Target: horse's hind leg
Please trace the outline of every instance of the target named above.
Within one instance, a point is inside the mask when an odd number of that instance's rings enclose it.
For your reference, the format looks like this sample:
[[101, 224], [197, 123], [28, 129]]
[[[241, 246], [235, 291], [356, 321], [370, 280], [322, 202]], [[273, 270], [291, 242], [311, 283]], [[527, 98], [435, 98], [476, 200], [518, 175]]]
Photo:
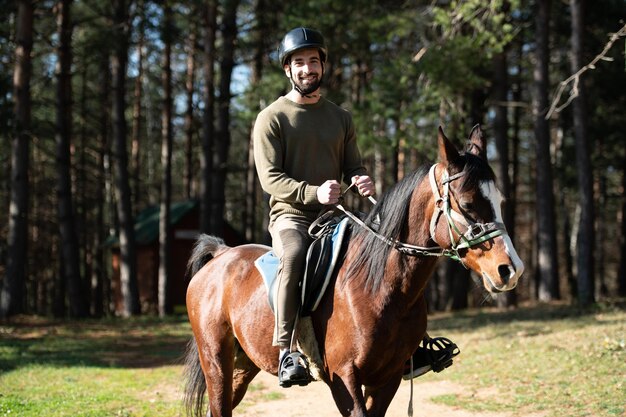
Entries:
[[206, 337], [200, 345], [199, 354], [200, 361], [206, 381], [209, 406], [209, 412], [207, 415], [213, 417], [232, 417], [233, 399], [232, 389], [233, 383], [234, 357], [234, 338], [231, 333], [216, 338]]
[[250, 383], [259, 372], [260, 370], [250, 359], [237, 343], [235, 350], [233, 382], [233, 408], [239, 404], [243, 398], [247, 390]]

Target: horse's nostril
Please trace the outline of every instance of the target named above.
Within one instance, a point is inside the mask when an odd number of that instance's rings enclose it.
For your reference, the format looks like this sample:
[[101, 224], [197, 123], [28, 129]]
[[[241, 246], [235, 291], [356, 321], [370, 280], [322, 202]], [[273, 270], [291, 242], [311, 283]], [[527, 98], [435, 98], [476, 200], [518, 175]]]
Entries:
[[498, 272], [501, 279], [504, 284], [507, 284], [514, 272], [510, 265], [503, 264], [498, 266]]

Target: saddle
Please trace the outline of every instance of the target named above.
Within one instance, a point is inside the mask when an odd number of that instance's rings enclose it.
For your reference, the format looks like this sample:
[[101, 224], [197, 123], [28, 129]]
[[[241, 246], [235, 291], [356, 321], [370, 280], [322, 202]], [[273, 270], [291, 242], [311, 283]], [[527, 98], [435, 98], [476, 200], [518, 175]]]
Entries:
[[[337, 266], [344, 247], [344, 241], [350, 228], [349, 219], [345, 217], [337, 217], [332, 211], [324, 214], [311, 224], [309, 231], [310, 236], [315, 239], [309, 247], [307, 252], [305, 272], [300, 284], [301, 294], [301, 308], [300, 315], [304, 317], [310, 315], [317, 307], [328, 286], [331, 278]], [[255, 260], [255, 265], [262, 275], [268, 294], [268, 301], [273, 312], [275, 312], [276, 280], [279, 264], [279, 259], [271, 250]]]

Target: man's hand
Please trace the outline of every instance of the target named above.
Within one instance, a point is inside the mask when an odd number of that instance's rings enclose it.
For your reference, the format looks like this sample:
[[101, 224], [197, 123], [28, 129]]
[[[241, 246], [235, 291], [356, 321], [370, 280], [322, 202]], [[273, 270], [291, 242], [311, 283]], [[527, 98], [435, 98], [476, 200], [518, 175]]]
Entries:
[[317, 197], [320, 203], [325, 205], [329, 205], [338, 203], [341, 195], [341, 187], [339, 183], [335, 180], [328, 180], [319, 187], [317, 191]]
[[369, 176], [365, 175], [361, 176], [356, 175], [351, 178], [353, 184], [357, 187], [359, 194], [365, 197], [371, 196], [375, 195], [376, 191], [375, 190], [375, 186], [373, 180]]

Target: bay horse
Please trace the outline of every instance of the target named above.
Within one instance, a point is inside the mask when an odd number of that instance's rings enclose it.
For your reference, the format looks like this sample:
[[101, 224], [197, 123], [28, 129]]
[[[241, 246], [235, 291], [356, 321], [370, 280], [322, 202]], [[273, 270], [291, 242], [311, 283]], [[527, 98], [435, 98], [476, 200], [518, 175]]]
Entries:
[[[472, 129], [465, 152], [460, 153], [439, 127], [438, 136], [439, 162], [407, 176], [383, 194], [363, 224], [354, 228], [346, 250], [343, 262], [309, 321], [302, 320], [299, 327], [300, 349], [308, 356], [314, 378], [323, 380], [329, 387], [339, 412], [344, 416], [362, 417], [384, 416], [401, 382], [404, 366], [426, 333], [427, 313], [424, 290], [440, 255], [452, 257], [481, 276], [485, 289], [493, 293], [515, 288], [524, 268], [503, 225], [501, 206], [503, 199], [496, 186], [494, 173], [487, 163], [485, 139], [480, 127]], [[199, 416], [205, 412], [204, 397], [208, 394], [208, 417], [232, 417], [232, 410], [243, 398], [249, 384], [260, 370], [278, 375], [278, 347], [272, 346], [274, 320], [263, 281], [254, 263], [269, 247], [256, 244], [228, 247], [219, 238], [203, 235], [198, 240], [189, 263], [189, 271], [192, 276], [187, 292], [187, 310], [193, 333], [186, 356], [186, 375], [185, 402], [188, 414]]]

